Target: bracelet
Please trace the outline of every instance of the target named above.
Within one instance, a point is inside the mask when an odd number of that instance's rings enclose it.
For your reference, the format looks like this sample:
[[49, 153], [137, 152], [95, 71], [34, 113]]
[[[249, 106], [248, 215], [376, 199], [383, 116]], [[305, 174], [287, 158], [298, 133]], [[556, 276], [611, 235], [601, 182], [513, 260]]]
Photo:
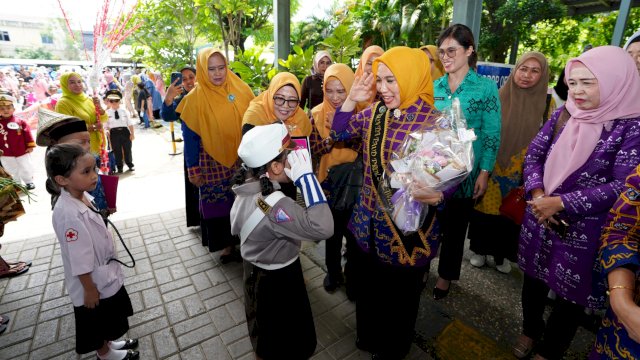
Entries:
[[544, 196], [546, 195], [539, 195], [539, 196], [532, 198], [535, 200], [542, 198], [546, 197]]
[[610, 287], [607, 291], [607, 295], [610, 295], [611, 291], [618, 289], [624, 289], [632, 291], [635, 291], [635, 288], [630, 287], [622, 285], [617, 285]]

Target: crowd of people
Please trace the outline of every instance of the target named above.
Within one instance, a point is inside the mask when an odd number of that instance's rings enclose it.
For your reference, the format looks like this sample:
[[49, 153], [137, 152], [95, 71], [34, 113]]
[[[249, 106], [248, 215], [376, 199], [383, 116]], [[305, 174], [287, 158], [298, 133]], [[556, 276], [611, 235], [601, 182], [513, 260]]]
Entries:
[[[357, 346], [378, 360], [402, 360], [409, 352], [422, 294], [432, 260], [439, 255], [438, 276], [431, 294], [436, 301], [449, 296], [452, 281], [460, 280], [465, 239], [470, 238], [471, 266], [492, 266], [502, 273], [511, 273], [513, 261], [524, 274], [522, 290], [522, 334], [514, 340], [513, 353], [517, 358], [558, 359], [566, 352], [585, 313], [606, 309], [590, 359], [635, 359], [640, 357], [639, 289], [640, 158], [640, 32], [635, 33], [623, 47], [597, 46], [568, 61], [557, 85], [549, 89], [550, 70], [546, 56], [536, 51], [523, 54], [502, 87], [477, 73], [477, 49], [471, 29], [458, 23], [443, 30], [435, 44], [416, 49], [400, 46], [386, 50], [374, 45], [364, 50], [355, 72], [345, 64], [334, 63], [329, 52], [320, 50], [314, 58], [312, 73], [300, 83], [295, 75], [283, 71], [272, 78], [268, 88], [256, 96], [242, 79], [232, 72], [223, 53], [211, 48], [199, 50], [195, 67], [179, 68], [180, 77], [166, 88], [158, 72], [147, 75], [104, 73], [101, 95], [86, 91], [86, 80], [77, 72], [31, 75], [35, 97], [45, 98], [51, 83], [62, 88], [53, 112], [43, 112], [35, 143], [46, 146], [47, 191], [51, 192], [55, 230], [61, 245], [66, 285], [75, 309], [78, 354], [96, 350], [100, 359], [138, 359], [135, 339], [116, 340], [127, 332], [131, 307], [120, 265], [115, 262], [112, 238], [99, 216], [100, 183], [95, 173], [96, 155], [104, 146], [103, 130], [108, 128], [112, 146], [117, 152], [116, 171], [133, 170], [131, 142], [134, 138], [133, 118], [141, 117], [143, 126], [150, 126], [153, 119], [181, 120], [184, 143], [184, 173], [187, 226], [200, 226], [203, 246], [219, 253], [221, 263], [243, 262], [246, 322], [257, 359], [310, 359], [318, 343], [299, 258], [302, 241], [326, 241], [326, 276], [322, 285], [329, 294], [344, 286], [349, 300], [356, 302]], [[439, 189], [410, 187], [411, 199], [427, 210], [416, 232], [401, 231], [386, 209], [394, 194], [384, 190], [385, 173], [406, 139], [416, 132], [436, 132], [441, 112], [455, 104], [459, 104], [468, 128], [474, 131], [472, 166], [466, 178], [457, 185]], [[0, 85], [9, 90], [0, 101], [0, 122], [11, 120], [23, 86], [13, 86], [11, 76], [0, 72]], [[504, 208], [515, 192], [523, 208], [519, 217], [507, 216]], [[36, 145], [25, 134], [24, 143], [15, 157]], [[99, 331], [88, 330], [95, 320], [112, 324]], [[22, 124], [0, 128], [20, 132]], [[87, 261], [87, 253], [96, 252], [96, 261]], [[551, 310], [546, 320], [543, 313], [551, 300]]]

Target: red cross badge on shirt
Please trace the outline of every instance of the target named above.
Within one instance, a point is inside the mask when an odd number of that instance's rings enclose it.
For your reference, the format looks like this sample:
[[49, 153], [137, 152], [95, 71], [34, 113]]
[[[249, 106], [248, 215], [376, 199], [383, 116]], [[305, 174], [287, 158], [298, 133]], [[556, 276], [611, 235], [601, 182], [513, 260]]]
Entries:
[[78, 234], [77, 230], [73, 229], [74, 228], [70, 228], [65, 231], [65, 237], [67, 242], [72, 242], [77, 240], [78, 238]]

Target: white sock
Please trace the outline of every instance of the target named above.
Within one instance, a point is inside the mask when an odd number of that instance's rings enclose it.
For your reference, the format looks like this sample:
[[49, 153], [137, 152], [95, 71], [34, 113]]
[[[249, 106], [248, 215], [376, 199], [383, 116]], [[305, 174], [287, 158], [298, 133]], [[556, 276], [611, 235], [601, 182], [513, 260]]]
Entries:
[[118, 350], [122, 348], [126, 343], [126, 341], [122, 340], [118, 341], [111, 341], [109, 342], [109, 346], [111, 349]]
[[123, 359], [127, 355], [127, 351], [125, 350], [118, 350], [112, 349], [110, 348], [108, 352], [106, 354], [102, 355], [97, 354], [99, 358], [103, 360], [119, 360]]

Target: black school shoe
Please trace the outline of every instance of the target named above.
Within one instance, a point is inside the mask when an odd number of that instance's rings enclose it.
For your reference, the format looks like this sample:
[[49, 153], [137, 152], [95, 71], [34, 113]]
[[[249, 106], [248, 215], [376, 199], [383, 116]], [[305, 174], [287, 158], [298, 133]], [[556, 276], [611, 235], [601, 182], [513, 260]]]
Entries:
[[[126, 355], [122, 360], [137, 360], [140, 358], [139, 353], [138, 351], [131, 350], [127, 350], [127, 354]], [[97, 360], [102, 360], [98, 357], [96, 357]]]
[[124, 346], [116, 350], [128, 350], [137, 348], [139, 344], [138, 339], [123, 339], [125, 342]]

